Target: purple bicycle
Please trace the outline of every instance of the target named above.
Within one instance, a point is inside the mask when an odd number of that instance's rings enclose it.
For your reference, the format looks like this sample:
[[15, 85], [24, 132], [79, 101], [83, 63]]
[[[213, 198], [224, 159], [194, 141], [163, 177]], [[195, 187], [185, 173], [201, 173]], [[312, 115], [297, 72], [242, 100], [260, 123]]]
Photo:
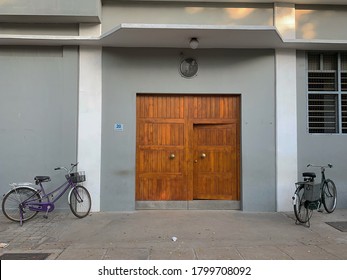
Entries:
[[55, 207], [55, 202], [59, 200], [68, 189], [70, 189], [68, 196], [68, 202], [71, 210], [74, 215], [79, 218], [84, 218], [89, 214], [91, 207], [91, 197], [88, 191], [84, 186], [80, 184], [86, 180], [85, 172], [73, 172], [74, 168], [79, 164], [71, 164], [70, 170], [65, 167], [58, 167], [54, 170], [66, 170], [66, 176], [65, 174], [66, 181], [60, 186], [47, 194], [42, 183], [50, 181], [50, 176], [37, 176], [34, 178], [36, 186], [40, 186], [37, 189], [33, 183], [14, 183], [10, 184], [11, 190], [5, 194], [2, 203], [2, 210], [5, 216], [9, 219], [20, 223], [20, 225], [36, 216], [40, 211], [45, 213], [44, 217], [48, 218], [48, 213], [53, 211]]

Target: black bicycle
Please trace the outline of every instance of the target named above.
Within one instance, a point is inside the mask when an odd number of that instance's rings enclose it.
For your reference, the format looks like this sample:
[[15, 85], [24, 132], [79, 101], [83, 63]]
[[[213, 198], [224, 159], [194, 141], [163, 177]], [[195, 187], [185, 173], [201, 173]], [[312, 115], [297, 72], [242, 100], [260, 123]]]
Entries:
[[303, 172], [304, 181], [295, 183], [296, 187], [296, 190], [293, 197], [294, 212], [296, 217], [296, 224], [306, 224], [310, 227], [310, 219], [314, 210], [322, 211], [321, 206], [323, 205], [327, 213], [331, 213], [335, 210], [336, 206], [337, 198], [337, 193], [335, 183], [330, 179], [326, 179], [325, 174], [325, 169], [334, 167], [330, 164], [326, 166], [320, 166], [309, 164], [308, 163], [307, 167], [315, 167], [320, 168], [321, 172], [321, 182], [316, 184], [314, 178], [316, 178], [316, 174], [313, 172]]

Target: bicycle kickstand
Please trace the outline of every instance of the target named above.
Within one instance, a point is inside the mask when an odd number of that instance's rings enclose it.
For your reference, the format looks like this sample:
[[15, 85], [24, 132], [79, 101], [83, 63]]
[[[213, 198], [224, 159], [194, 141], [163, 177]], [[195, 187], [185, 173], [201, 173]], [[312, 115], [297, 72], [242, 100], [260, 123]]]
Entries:
[[20, 223], [19, 221], [21, 227], [23, 224], [23, 214], [21, 209], [20, 212]]
[[296, 219], [296, 220], [295, 224], [298, 225], [302, 225], [307, 227], [310, 228], [310, 221], [309, 219], [306, 223], [302, 223]]
[[45, 215], [43, 216], [46, 220], [48, 217], [48, 213], [50, 209], [50, 206], [47, 206], [47, 209]]
[[20, 220], [19, 222], [21, 227], [23, 224], [23, 217], [24, 219], [23, 214], [23, 210], [21, 205], [19, 205], [20, 219]]

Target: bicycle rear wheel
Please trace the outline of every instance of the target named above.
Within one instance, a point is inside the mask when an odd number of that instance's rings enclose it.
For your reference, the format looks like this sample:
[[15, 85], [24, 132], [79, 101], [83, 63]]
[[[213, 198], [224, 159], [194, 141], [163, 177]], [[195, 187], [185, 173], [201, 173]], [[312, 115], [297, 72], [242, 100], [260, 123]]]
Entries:
[[69, 202], [70, 208], [72, 212], [75, 216], [79, 218], [83, 218], [87, 216], [89, 214], [91, 207], [91, 197], [88, 191], [84, 186], [79, 185], [74, 188], [71, 191], [69, 195]]
[[23, 214], [22, 220], [23, 222], [33, 218], [33, 217], [37, 215], [38, 211], [32, 211], [22, 203], [24, 202], [29, 201], [41, 202], [41, 197], [39, 193], [35, 190], [31, 188], [25, 187], [20, 187], [15, 189], [14, 189], [7, 193], [4, 198], [2, 202], [2, 210], [5, 216], [10, 220], [18, 222], [21, 220], [21, 214], [20, 207], [22, 207], [22, 216]]
[[303, 185], [301, 185], [301, 186], [297, 188], [294, 194], [294, 212], [297, 220], [301, 223], [307, 223], [311, 217], [312, 215], [312, 211], [308, 206], [308, 201], [305, 200], [304, 195], [304, 190], [305, 190]]
[[325, 209], [328, 213], [332, 213], [335, 209], [336, 207], [337, 197], [337, 193], [335, 185], [333, 181], [329, 179], [327, 179], [324, 183], [322, 191], [322, 201]]

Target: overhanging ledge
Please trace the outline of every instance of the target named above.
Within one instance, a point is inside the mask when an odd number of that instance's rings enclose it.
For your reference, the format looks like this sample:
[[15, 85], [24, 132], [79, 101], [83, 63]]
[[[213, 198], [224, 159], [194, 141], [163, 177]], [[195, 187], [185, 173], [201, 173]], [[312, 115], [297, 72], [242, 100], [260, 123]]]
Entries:
[[283, 40], [275, 26], [240, 26], [218, 25], [192, 25], [170, 24], [130, 24], [124, 23], [105, 33], [98, 37], [88, 36], [63, 36], [41, 35], [0, 35], [0, 45], [29, 45], [52, 46], [79, 45], [109, 47], [168, 48], [189, 48], [189, 42], [192, 37], [198, 38], [199, 42], [199, 49], [214, 49], [223, 48], [271, 49], [285, 48], [298, 49], [318, 49], [322, 50], [347, 49], [347, 40]]
[[100, 41], [102, 46], [117, 47], [150, 47], [173, 48], [189, 48], [189, 42], [192, 37], [198, 38], [199, 42], [199, 49], [220, 48], [275, 48], [280, 47], [283, 42], [274, 26], [244, 26], [214, 25], [191, 25], [169, 24], [122, 24], [101, 36]]
[[199, 48], [203, 49], [214, 48], [279, 48], [283, 43], [275, 27], [271, 26], [231, 26], [209, 25], [151, 24], [122, 24], [98, 37], [82, 36], [62, 36], [40, 35], [0, 35], [0, 45], [41, 45], [45, 46], [60, 45], [83, 45], [113, 47], [132, 47], [185, 48], [189, 48], [189, 42], [190, 38], [195, 37], [199, 39]]

